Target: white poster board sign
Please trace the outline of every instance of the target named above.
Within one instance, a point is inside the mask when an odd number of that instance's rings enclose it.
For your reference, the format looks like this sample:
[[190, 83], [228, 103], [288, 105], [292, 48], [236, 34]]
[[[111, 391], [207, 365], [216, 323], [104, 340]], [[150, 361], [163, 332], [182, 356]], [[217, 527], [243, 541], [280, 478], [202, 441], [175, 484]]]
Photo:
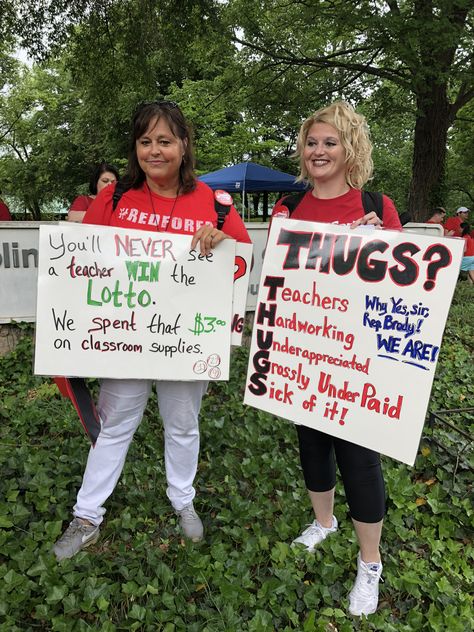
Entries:
[[228, 379], [231, 329], [233, 282], [235, 259], [235, 241], [229, 239], [222, 242], [205, 257], [190, 248], [191, 236], [107, 227], [62, 223], [57, 226], [40, 227], [35, 373], [45, 375], [162, 379], [171, 380]]
[[18, 321], [31, 322], [35, 320], [38, 253], [38, 228], [39, 222], [0, 222], [0, 323], [8, 323], [12, 321]]
[[263, 261], [268, 233], [269, 223], [263, 223], [247, 222], [245, 225], [250, 236], [253, 246], [253, 266], [250, 273], [246, 307], [246, 311], [255, 311], [256, 306]]
[[240, 243], [237, 241], [235, 255], [234, 287], [233, 300], [233, 311], [231, 327], [232, 336], [231, 337], [231, 345], [241, 346], [242, 341], [242, 336], [244, 328], [248, 286], [252, 265], [252, 254], [253, 248], [252, 244]]
[[[35, 322], [36, 316], [37, 277], [39, 237], [39, 228], [41, 224], [52, 226], [53, 222], [0, 222], [0, 324], [14, 321]], [[240, 345], [242, 337], [242, 317], [246, 310], [246, 305], [249, 300], [248, 289], [252, 257], [252, 250], [251, 245], [236, 243], [236, 264], [234, 278], [234, 290], [232, 328], [232, 345]], [[258, 285], [253, 287], [254, 295], [251, 301], [254, 310]], [[242, 257], [245, 261], [245, 265], [241, 262]], [[241, 274], [245, 266], [245, 274]], [[261, 261], [258, 269], [261, 271]]]
[[444, 328], [459, 270], [463, 244], [458, 240], [363, 228], [352, 230], [341, 226], [290, 220], [274, 219], [263, 265], [254, 325], [244, 403], [377, 451], [409, 464], [414, 462], [425, 417]]

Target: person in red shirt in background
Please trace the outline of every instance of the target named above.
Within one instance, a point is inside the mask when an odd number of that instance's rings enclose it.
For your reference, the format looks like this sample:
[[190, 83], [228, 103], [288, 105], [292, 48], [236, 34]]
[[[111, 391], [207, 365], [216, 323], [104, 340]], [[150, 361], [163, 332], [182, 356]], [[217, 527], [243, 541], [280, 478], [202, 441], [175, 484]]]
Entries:
[[[372, 614], [377, 610], [382, 565], [379, 548], [385, 511], [385, 491], [379, 453], [303, 425], [296, 425], [299, 443], [301, 464], [315, 519], [292, 544], [302, 545], [310, 552], [327, 537], [334, 538], [339, 524], [333, 514], [336, 477], [336, 461], [341, 473], [352, 519], [360, 546], [357, 578], [349, 596], [349, 613], [358, 616]], [[298, 179], [308, 182], [312, 186], [291, 215], [292, 219], [342, 224], [350, 226], [371, 225], [397, 230], [401, 229], [400, 219], [391, 199], [383, 195], [383, 220], [374, 212], [366, 213], [363, 206], [361, 189], [371, 177], [373, 169], [372, 146], [365, 117], [359, 114], [347, 103], [337, 102], [316, 112], [303, 122], [299, 132], [296, 153], [300, 161], [300, 174]], [[283, 197], [274, 207], [272, 217], [289, 217], [290, 213]]]
[[0, 221], [12, 221], [12, 218], [8, 207], [4, 201], [0, 198]]
[[[119, 480], [134, 433], [140, 423], [153, 386], [157, 393], [159, 410], [164, 426], [164, 443], [167, 495], [176, 514], [185, 537], [194, 542], [201, 540], [204, 533], [203, 524], [193, 505], [196, 492], [193, 484], [197, 469], [199, 453], [199, 411], [208, 383], [204, 381], [150, 380], [142, 379], [102, 379], [97, 409], [103, 425], [95, 446], [90, 450], [81, 488], [78, 493], [71, 523], [53, 547], [53, 552], [59, 560], [71, 557], [97, 540], [105, 511], [104, 505]], [[189, 236], [190, 248], [207, 254], [222, 241], [229, 238], [250, 244], [249, 235], [229, 196], [229, 210], [220, 230], [214, 202], [220, 198], [205, 184], [197, 180], [194, 170], [194, 155], [190, 129], [178, 105], [170, 100], [140, 104], [133, 118], [128, 168], [122, 183], [122, 193], [114, 211], [112, 198], [117, 185], [107, 186], [97, 195], [86, 213], [83, 223], [137, 229], [155, 234], [177, 233]]]
[[469, 214], [470, 210], [464, 206], [460, 206], [456, 211], [456, 215], [447, 219], [444, 225], [445, 231], [453, 231], [449, 234], [456, 237], [461, 237], [462, 231], [461, 224], [468, 221]]
[[89, 183], [89, 195], [81, 195], [75, 198], [72, 203], [68, 212], [68, 221], [78, 222], [82, 222], [85, 213], [98, 193], [105, 187], [118, 181], [119, 179], [119, 173], [115, 167], [103, 161], [95, 167], [91, 175]]
[[461, 271], [467, 272], [469, 281], [472, 285], [474, 282], [474, 239], [470, 233], [470, 225], [466, 222], [461, 223], [461, 236], [464, 240], [465, 244], [463, 256], [461, 263]]
[[[426, 223], [434, 224], [443, 225], [444, 222], [446, 217], [446, 210], [442, 207], [436, 207], [430, 214], [428, 220], [427, 218]], [[444, 232], [444, 236], [453, 236], [454, 234], [453, 230], [448, 230], [443, 226]]]

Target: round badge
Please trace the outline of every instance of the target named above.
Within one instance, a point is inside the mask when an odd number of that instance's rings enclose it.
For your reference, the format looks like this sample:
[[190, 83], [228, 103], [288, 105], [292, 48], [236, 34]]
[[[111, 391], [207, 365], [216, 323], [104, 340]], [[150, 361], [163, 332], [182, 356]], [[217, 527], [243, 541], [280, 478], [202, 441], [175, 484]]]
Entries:
[[220, 377], [221, 373], [220, 369], [217, 367], [213, 367], [209, 369], [208, 374], [211, 379], [217, 379]]
[[290, 216], [289, 211], [286, 207], [282, 206], [279, 208], [273, 213], [272, 217], [274, 218], [276, 217], [287, 218]]
[[221, 357], [217, 354], [212, 354], [208, 357], [207, 361], [207, 365], [210, 367], [215, 367], [219, 365], [221, 361]]
[[205, 372], [207, 368], [207, 363], [201, 360], [200, 360], [195, 363], [193, 367], [193, 371], [197, 374], [201, 374]]
[[230, 194], [225, 191], [221, 190], [216, 190], [215, 193], [215, 197], [216, 201], [225, 206], [229, 206], [233, 204], [233, 200]]

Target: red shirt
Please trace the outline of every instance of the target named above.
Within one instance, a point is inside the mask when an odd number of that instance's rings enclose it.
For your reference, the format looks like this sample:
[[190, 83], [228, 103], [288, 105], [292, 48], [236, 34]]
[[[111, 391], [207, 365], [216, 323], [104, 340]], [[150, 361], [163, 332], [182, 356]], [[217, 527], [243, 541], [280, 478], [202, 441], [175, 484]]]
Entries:
[[74, 211], [83, 212], [87, 211], [89, 207], [94, 199], [90, 196], [84, 195], [80, 195], [74, 199], [68, 211]]
[[[351, 188], [348, 192], [341, 196], [330, 199], [315, 198], [309, 190], [291, 215], [292, 219], [349, 225], [366, 214], [362, 202], [361, 190]], [[399, 216], [391, 199], [383, 194], [383, 228], [401, 230], [401, 225]], [[279, 216], [284, 217], [286, 209], [283, 198], [278, 201], [273, 210], [272, 217]]]
[[[169, 198], [158, 195], [151, 191], [146, 183], [139, 189], [130, 189], [124, 193], [117, 205], [115, 211], [112, 210], [112, 201], [115, 185], [109, 185], [102, 190], [91, 204], [85, 215], [83, 223], [95, 224], [154, 231], [193, 235], [201, 226], [207, 225], [217, 226], [217, 215], [214, 202], [214, 192], [203, 182], [197, 181], [196, 189], [192, 192], [180, 195], [176, 198]], [[252, 243], [243, 222], [235, 208], [231, 206], [222, 227], [222, 231], [239, 242]]]
[[467, 257], [468, 256], [474, 256], [474, 239], [471, 235], [467, 234], [463, 238], [465, 241], [465, 249], [463, 255], [463, 256]]
[[452, 236], [456, 236], [460, 237], [462, 232], [461, 226], [460, 226], [463, 220], [457, 215], [449, 218], [445, 221], [444, 227], [446, 231], [454, 231]]
[[0, 221], [11, 221], [12, 219], [8, 206], [7, 206], [0, 197]]

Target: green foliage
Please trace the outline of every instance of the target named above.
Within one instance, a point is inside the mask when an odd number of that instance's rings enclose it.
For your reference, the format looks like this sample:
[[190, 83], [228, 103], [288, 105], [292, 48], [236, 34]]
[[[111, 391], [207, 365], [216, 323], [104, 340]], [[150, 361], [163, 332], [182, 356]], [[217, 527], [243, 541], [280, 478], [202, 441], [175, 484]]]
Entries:
[[[282, 75], [291, 85], [289, 94], [303, 94], [303, 100], [314, 89], [314, 109], [336, 98], [344, 98], [359, 104], [387, 83], [397, 97], [380, 104], [378, 118], [384, 122], [383, 112], [388, 107], [401, 107], [401, 112], [409, 116], [409, 125], [413, 135], [413, 155], [410, 187], [407, 192], [408, 208], [417, 220], [423, 220], [429, 206], [442, 204], [446, 194], [444, 177], [447, 149], [447, 133], [462, 108], [473, 100], [472, 45], [472, 2], [461, 0], [450, 2], [412, 1], [379, 3], [362, 1], [348, 3], [344, 0], [282, 3], [277, 0], [233, 0], [229, 3], [235, 30], [234, 40], [242, 47], [248, 67], [265, 79], [280, 84]], [[398, 151], [399, 147], [394, 144], [391, 151]], [[400, 132], [404, 133], [406, 125], [402, 125]]]
[[0, 96], [0, 124], [4, 131], [0, 139], [0, 179], [6, 192], [15, 195], [22, 207], [30, 212], [34, 219], [40, 219], [42, 206], [54, 200], [65, 200], [73, 194], [78, 181], [87, 180], [88, 166], [84, 169], [84, 155], [72, 137], [79, 95], [68, 73], [59, 66], [51, 65], [29, 69], [25, 67], [18, 72], [15, 83], [7, 93]]
[[[470, 205], [474, 197], [472, 173], [472, 4], [469, 0], [381, 2], [247, 0], [180, 0], [74, 0], [33, 0], [29, 3], [0, 0], [0, 85], [7, 85], [0, 98], [0, 185], [14, 208], [21, 206], [37, 219], [53, 200], [65, 206], [84, 189], [91, 166], [104, 159], [123, 168], [127, 161], [129, 121], [136, 104], [144, 100], [171, 98], [178, 101], [195, 128], [199, 173], [248, 159], [295, 174], [297, 167], [292, 157], [300, 122], [313, 111], [340, 97], [350, 101], [367, 114], [374, 143], [375, 178], [369, 186], [393, 197], [400, 212], [410, 208], [416, 219], [424, 220], [429, 207]], [[22, 74], [10, 53], [18, 41], [39, 64]]]
[[[459, 462], [431, 440], [449, 441], [459, 451], [463, 438], [427, 428], [414, 468], [384, 458], [388, 503], [382, 549], [385, 576], [378, 613], [361, 622], [347, 616], [347, 594], [354, 580], [357, 546], [341, 486], [336, 489], [336, 512], [342, 526], [337, 538], [326, 540], [314, 555], [297, 553], [288, 544], [312, 516], [299, 466], [295, 433], [292, 424], [242, 404], [248, 350], [234, 350], [230, 382], [211, 384], [201, 415], [202, 435], [196, 505], [205, 521], [206, 540], [196, 547], [180, 539], [175, 516], [165, 495], [162, 432], [155, 401], [151, 401], [132, 445], [121, 481], [107, 505], [107, 516], [99, 543], [72, 559], [57, 563], [49, 550], [69, 519], [87, 455], [87, 442], [70, 403], [60, 397], [52, 381], [31, 375], [32, 337], [26, 334], [14, 352], [0, 359], [0, 631], [47, 630], [72, 632], [128, 630], [174, 632], [263, 631], [350, 632], [357, 630], [462, 632], [473, 627], [472, 593], [473, 571], [471, 477], [465, 461], [473, 454], [465, 449]], [[472, 388], [472, 354], [474, 347], [472, 288], [465, 282], [459, 282], [451, 309], [433, 390], [431, 409], [467, 407]]]

